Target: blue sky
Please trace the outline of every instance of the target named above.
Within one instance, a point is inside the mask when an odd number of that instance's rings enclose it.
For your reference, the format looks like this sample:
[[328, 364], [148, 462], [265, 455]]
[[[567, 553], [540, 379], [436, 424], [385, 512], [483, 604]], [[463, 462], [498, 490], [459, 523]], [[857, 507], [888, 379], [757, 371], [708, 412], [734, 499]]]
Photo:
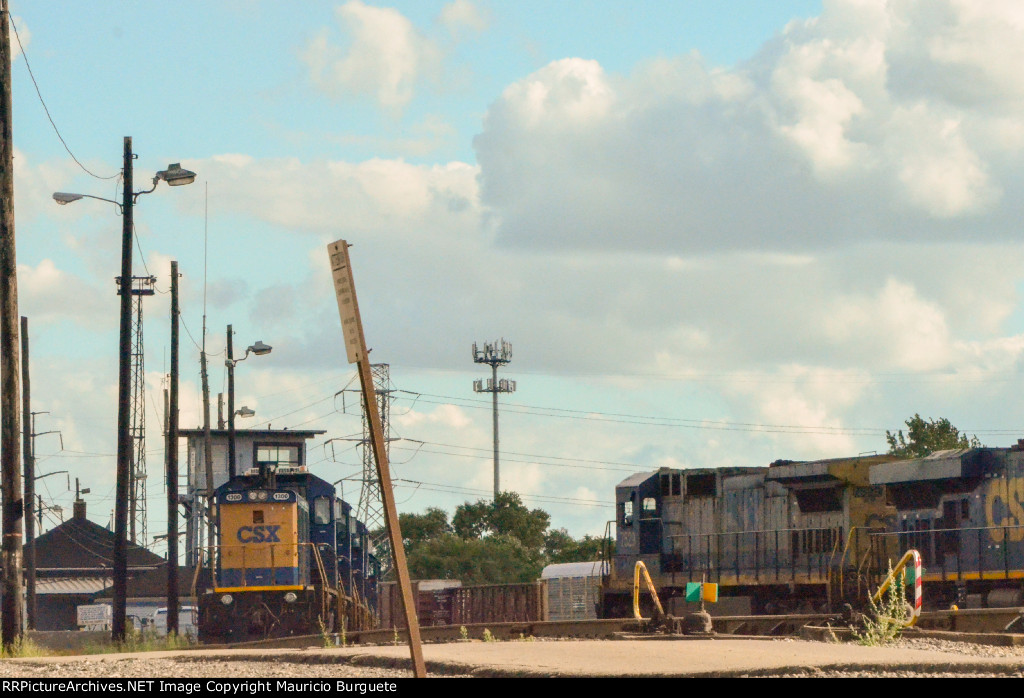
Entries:
[[[207, 346], [216, 355], [232, 323], [238, 348], [263, 339], [275, 352], [240, 366], [237, 402], [257, 409], [256, 424], [325, 429], [325, 439], [358, 433], [359, 416], [341, 413], [332, 396], [355, 376], [345, 359], [324, 249], [333, 239], [349, 239], [364, 323], [375, 360], [390, 363], [395, 395], [393, 460], [401, 511], [446, 508], [489, 492], [490, 405], [472, 392], [472, 343], [509, 338], [516, 354], [503, 375], [519, 382], [502, 416], [503, 482], [576, 536], [604, 530], [616, 482], [638, 469], [766, 464], [777, 458], [810, 459], [885, 449], [884, 433], [915, 414], [947, 418], [994, 446], [1017, 439], [1024, 328], [1020, 297], [1024, 79], [1013, 69], [1024, 50], [1024, 18], [1015, 2], [967, 3], [956, 0], [789, 2], [307, 2], [300, 5], [238, 0], [218, 3], [12, 2], [12, 11], [49, 112], [75, 157], [100, 176], [117, 175], [124, 135], [134, 137], [136, 186], [173, 161], [199, 172], [197, 184], [142, 197], [136, 210], [137, 272], [157, 275], [159, 292], [146, 306], [146, 364], [149, 389], [151, 530], [162, 529], [160, 407], [168, 346], [168, 261], [180, 262], [185, 326], [199, 341], [203, 315], [204, 231], [208, 231]], [[34, 400], [39, 430], [61, 429], [65, 450], [40, 436], [41, 470], [67, 468], [90, 488], [90, 517], [104, 525], [113, 506], [119, 222], [113, 207], [89, 200], [58, 208], [50, 193], [70, 190], [114, 199], [118, 183], [90, 177], [73, 162], [54, 132], [19, 55], [13, 64], [20, 307], [31, 323]], [[199, 424], [198, 351], [186, 336], [183, 346], [183, 425]], [[359, 454], [311, 450], [315, 471], [331, 481], [352, 474]], [[43, 496], [70, 509], [71, 494], [49, 477]], [[214, 360], [212, 388], [224, 390], [222, 361]]]

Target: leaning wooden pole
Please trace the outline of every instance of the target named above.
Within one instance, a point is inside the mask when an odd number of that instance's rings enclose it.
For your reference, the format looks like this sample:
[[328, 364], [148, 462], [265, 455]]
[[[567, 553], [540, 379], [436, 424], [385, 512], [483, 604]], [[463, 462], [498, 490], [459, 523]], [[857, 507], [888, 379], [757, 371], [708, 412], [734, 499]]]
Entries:
[[395, 504], [383, 431], [364, 334], [360, 318], [346, 240], [340, 240], [327, 245], [349, 363], [357, 363], [366, 413], [370, 421], [372, 446], [376, 462], [381, 495], [385, 506], [385, 519], [406, 622], [414, 676], [418, 678], [426, 677], [417, 616], [401, 531]]
[[3, 596], [0, 627], [0, 643], [7, 650], [17, 643], [22, 633], [22, 535], [24, 511], [21, 472], [20, 377], [19, 320], [15, 242], [11, 61], [8, 1], [0, 0], [0, 477], [3, 497], [2, 518]]

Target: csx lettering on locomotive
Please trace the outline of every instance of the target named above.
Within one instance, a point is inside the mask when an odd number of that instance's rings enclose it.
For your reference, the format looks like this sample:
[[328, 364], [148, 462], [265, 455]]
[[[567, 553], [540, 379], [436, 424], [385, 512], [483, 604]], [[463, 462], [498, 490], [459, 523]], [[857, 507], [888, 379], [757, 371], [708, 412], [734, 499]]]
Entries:
[[243, 526], [239, 528], [236, 534], [237, 540], [243, 543], [264, 543], [281, 542], [278, 533], [281, 527], [280, 525], [256, 525], [254, 526]]

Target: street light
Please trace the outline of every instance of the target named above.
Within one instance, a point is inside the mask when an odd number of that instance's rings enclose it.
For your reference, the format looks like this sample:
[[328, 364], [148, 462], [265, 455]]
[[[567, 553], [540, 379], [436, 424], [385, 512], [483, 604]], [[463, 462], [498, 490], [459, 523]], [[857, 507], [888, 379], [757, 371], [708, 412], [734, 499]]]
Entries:
[[175, 163], [156, 173], [148, 190], [134, 192], [132, 138], [125, 136], [123, 152], [123, 193], [121, 202], [85, 194], [58, 192], [52, 196], [58, 204], [65, 205], [85, 197], [115, 203], [122, 215], [122, 251], [120, 283], [120, 333], [117, 471], [115, 522], [115, 537], [112, 563], [113, 585], [112, 638], [116, 643], [125, 641], [127, 586], [127, 541], [129, 485], [131, 461], [130, 404], [131, 382], [131, 309], [133, 226], [133, 207], [139, 196], [153, 192], [161, 180], [173, 187], [193, 182], [197, 175]]
[[[255, 415], [253, 411], [245, 407], [236, 412], [234, 408], [234, 369], [237, 363], [245, 360], [251, 354], [262, 356], [268, 354], [272, 351], [272, 347], [259, 340], [247, 348], [244, 356], [238, 359], [233, 359], [232, 326], [227, 325], [227, 342], [226, 347], [227, 357], [224, 363], [228, 370], [228, 409], [229, 421], [228, 425], [229, 433], [229, 468], [228, 475], [229, 479], [234, 478], [236, 474], [236, 442], [235, 419], [236, 414], [243, 417]], [[251, 414], [241, 414], [246, 410]]]
[[235, 412], [236, 415], [242, 418], [250, 418], [256, 415], [255, 411], [250, 408], [244, 406]]

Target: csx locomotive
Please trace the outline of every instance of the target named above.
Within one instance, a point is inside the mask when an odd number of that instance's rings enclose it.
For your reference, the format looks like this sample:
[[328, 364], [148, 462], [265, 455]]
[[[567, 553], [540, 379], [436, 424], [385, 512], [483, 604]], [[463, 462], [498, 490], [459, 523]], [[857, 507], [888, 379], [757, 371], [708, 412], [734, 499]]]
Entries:
[[204, 642], [240, 641], [372, 627], [376, 613], [379, 563], [369, 546], [368, 528], [354, 518], [350, 504], [337, 497], [333, 486], [300, 466], [260, 466], [230, 480], [215, 490], [218, 545], [210, 549], [199, 594], [199, 638]]
[[687, 582], [717, 581], [724, 605], [737, 614], [834, 610], [839, 603], [860, 604], [907, 549], [917, 549], [922, 557], [925, 607], [942, 608], [954, 603], [976, 606], [1021, 606], [1024, 575], [1024, 444], [1008, 448], [979, 448], [940, 451], [923, 458], [903, 460], [887, 455], [802, 462], [778, 461], [767, 467], [670, 470], [636, 474], [616, 486], [616, 547], [608, 562], [603, 590], [603, 613], [607, 618], [629, 615], [635, 561], [644, 561], [670, 613], [686, 610], [682, 602]]

